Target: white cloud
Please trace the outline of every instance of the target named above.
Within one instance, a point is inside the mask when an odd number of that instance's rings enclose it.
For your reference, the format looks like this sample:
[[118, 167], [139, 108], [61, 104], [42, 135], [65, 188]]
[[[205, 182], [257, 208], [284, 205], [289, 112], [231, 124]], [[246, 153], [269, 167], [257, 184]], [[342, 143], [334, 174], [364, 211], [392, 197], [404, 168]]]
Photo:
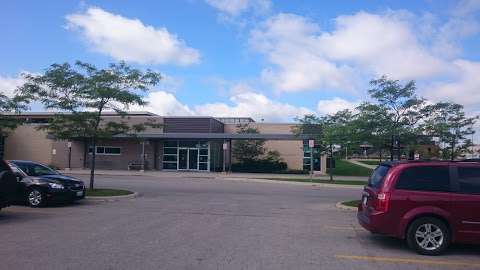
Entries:
[[0, 75], [0, 93], [1, 93], [7, 96], [12, 97], [14, 96], [15, 89], [25, 83], [25, 81], [20, 75], [17, 77], [4, 76]]
[[148, 25], [144, 25], [140, 20], [127, 18], [120, 15], [113, 14], [96, 7], [92, 7], [81, 13], [72, 14], [65, 16], [68, 23], [67, 29], [77, 30], [92, 47], [92, 49], [101, 53], [106, 54], [118, 60], [122, 60], [144, 64], [166, 64], [189, 65], [199, 62], [200, 56], [199, 52], [195, 49], [188, 47], [183, 40], [179, 39], [176, 35], [171, 33], [164, 27], [157, 28]]
[[135, 111], [148, 111], [162, 116], [166, 116], [170, 115], [175, 116], [187, 116], [194, 115], [194, 112], [187, 106], [178, 101], [176, 97], [171, 93], [163, 91], [153, 91], [148, 93], [147, 97], [145, 99], [149, 104], [145, 106], [135, 106], [129, 109]]
[[233, 17], [237, 16], [247, 11], [247, 10], [251, 10], [258, 13], [263, 13], [271, 9], [271, 0], [206, 0], [206, 3], [220, 11], [220, 12]]
[[339, 111], [343, 110], [348, 109], [352, 110], [360, 104], [360, 101], [350, 101], [337, 97], [334, 98], [329, 100], [320, 100], [317, 104], [317, 111], [321, 114], [327, 115], [328, 114], [334, 114]]
[[291, 14], [279, 14], [269, 19], [263, 23], [261, 27], [252, 30], [250, 37], [250, 44], [252, 48], [266, 55], [268, 61], [271, 65], [262, 71], [262, 78], [266, 81], [272, 84], [277, 91], [293, 92], [325, 87], [339, 89], [350, 89], [354, 86], [350, 83], [351, 68], [346, 65], [338, 65], [325, 58], [325, 56], [319, 49], [318, 39], [319, 27], [303, 17]]
[[[315, 89], [328, 89], [351, 90], [358, 87], [359, 77], [375, 77], [385, 74], [397, 79], [423, 79], [450, 73], [451, 69], [449, 62], [445, 60], [440, 46], [433, 50], [432, 45], [425, 41], [417, 35], [419, 28], [414, 22], [421, 20], [412, 14], [402, 11], [389, 11], [382, 14], [375, 14], [364, 12], [339, 16], [335, 19], [332, 31], [322, 31], [319, 25], [304, 17], [292, 14], [279, 14], [268, 19], [259, 27], [251, 31], [250, 38], [250, 44], [253, 49], [265, 55], [270, 66], [262, 71], [262, 78], [280, 91], [292, 92]], [[446, 27], [442, 34], [461, 28], [462, 23], [450, 23], [450, 29]], [[465, 35], [477, 31], [470, 28]]]
[[400, 12], [391, 12], [381, 15], [359, 12], [353, 15], [337, 17], [335, 21], [336, 31], [323, 33], [318, 40], [320, 50], [324, 52], [327, 57], [331, 60], [352, 62], [360, 68], [365, 68], [377, 75], [387, 74], [398, 79], [413, 79], [426, 78], [435, 75], [444, 73], [448, 71], [447, 63], [431, 53], [429, 49], [420, 43], [410, 23], [411, 15]]
[[231, 105], [224, 103], [213, 103], [200, 105], [195, 107], [196, 113], [200, 115], [209, 115], [219, 117], [226, 117], [230, 116], [237, 117], [251, 117], [256, 120], [262, 120], [275, 122], [284, 121], [290, 121], [297, 116], [301, 117], [304, 115], [313, 113], [312, 111], [304, 107], [297, 107], [287, 103], [283, 103], [269, 99], [265, 95], [254, 92], [247, 92], [234, 95], [230, 98]]
[[240, 92], [232, 95], [229, 99], [230, 103], [225, 103], [221, 102], [201, 104], [194, 107], [193, 109], [177, 100], [173, 94], [163, 91], [154, 91], [149, 93], [145, 99], [149, 104], [143, 107], [137, 106], [130, 108], [130, 110], [146, 110], [161, 115], [188, 116], [196, 115], [220, 117], [251, 117], [257, 120], [261, 120], [277, 122], [282, 121], [290, 121], [295, 117], [313, 113], [314, 112], [304, 107], [297, 107], [290, 104], [272, 100], [262, 94], [254, 92]]
[[462, 0], [457, 2], [457, 4], [452, 11], [453, 14], [457, 16], [464, 16], [469, 15], [480, 10], [480, 1], [476, 0]]
[[463, 105], [476, 108], [480, 108], [480, 62], [475, 62], [464, 60], [454, 60], [455, 72], [451, 81], [433, 83], [426, 91], [426, 96], [436, 101], [447, 100], [462, 104]]

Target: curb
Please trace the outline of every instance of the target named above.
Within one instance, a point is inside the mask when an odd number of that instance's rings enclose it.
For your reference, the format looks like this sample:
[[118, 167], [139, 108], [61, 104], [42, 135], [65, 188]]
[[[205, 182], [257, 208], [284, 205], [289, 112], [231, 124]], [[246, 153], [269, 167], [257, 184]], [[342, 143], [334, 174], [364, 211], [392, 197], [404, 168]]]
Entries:
[[113, 201], [121, 199], [126, 199], [135, 198], [140, 194], [137, 192], [133, 192], [132, 194], [115, 196], [89, 196], [85, 197], [86, 200], [95, 201]]
[[343, 210], [353, 211], [357, 211], [357, 207], [353, 207], [344, 205], [342, 203], [344, 202], [338, 202], [337, 204], [336, 202], [336, 207]]
[[243, 182], [255, 182], [260, 183], [283, 184], [291, 185], [314, 186], [318, 187], [335, 188], [358, 189], [364, 188], [362, 187], [364, 186], [357, 185], [335, 184], [309, 182], [297, 181], [289, 181], [275, 180], [256, 178], [241, 178], [237, 177], [223, 178], [217, 177], [216, 180], [236, 181]]

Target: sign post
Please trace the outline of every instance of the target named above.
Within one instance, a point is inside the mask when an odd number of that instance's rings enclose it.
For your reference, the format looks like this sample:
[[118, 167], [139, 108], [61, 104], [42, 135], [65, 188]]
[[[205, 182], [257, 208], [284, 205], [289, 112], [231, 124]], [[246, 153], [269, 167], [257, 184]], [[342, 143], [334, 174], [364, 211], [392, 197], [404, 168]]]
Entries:
[[313, 173], [314, 169], [313, 158], [313, 154], [315, 142], [313, 139], [311, 139], [309, 140], [310, 156], [310, 180], [313, 184]]
[[71, 157], [72, 149], [71, 151], [72, 146], [72, 142], [70, 141], [67, 142], [68, 152], [68, 170], [72, 169], [71, 168]]
[[223, 173], [226, 173], [226, 152], [228, 148], [227, 142], [225, 140], [222, 146], [223, 150]]

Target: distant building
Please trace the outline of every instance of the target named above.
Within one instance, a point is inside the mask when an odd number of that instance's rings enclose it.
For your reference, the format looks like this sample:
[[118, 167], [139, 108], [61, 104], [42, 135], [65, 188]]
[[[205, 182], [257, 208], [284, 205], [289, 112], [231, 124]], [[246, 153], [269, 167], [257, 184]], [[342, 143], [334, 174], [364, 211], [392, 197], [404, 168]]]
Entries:
[[[4, 159], [20, 159], [31, 160], [64, 168], [68, 167], [68, 145], [72, 146], [70, 168], [89, 168], [91, 152], [96, 150], [96, 168], [104, 169], [127, 170], [131, 164], [143, 164], [146, 170], [154, 170], [222, 171], [224, 167], [228, 170], [232, 162], [232, 145], [236, 140], [255, 139], [265, 140], [265, 147], [269, 150], [277, 150], [289, 169], [296, 170], [310, 169], [310, 150], [308, 146], [308, 141], [293, 134], [292, 129], [295, 124], [287, 123], [257, 123], [253, 119], [245, 117], [188, 117], [160, 116], [147, 112], [130, 112], [123, 118], [115, 113], [103, 113], [103, 120], [114, 121], [126, 121], [132, 124], [145, 122], [150, 119], [164, 126], [160, 128], [149, 128], [139, 134], [135, 138], [125, 135], [118, 135], [111, 139], [98, 141], [95, 150], [88, 146], [88, 142], [81, 138], [69, 142], [56, 140], [36, 127], [46, 124], [53, 114], [48, 112], [26, 113], [16, 116], [26, 121], [21, 125], [10, 135], [5, 140]], [[325, 162], [318, 151], [314, 151], [314, 169], [321, 173], [325, 173]], [[237, 124], [248, 124], [259, 130], [259, 134], [237, 134]]]

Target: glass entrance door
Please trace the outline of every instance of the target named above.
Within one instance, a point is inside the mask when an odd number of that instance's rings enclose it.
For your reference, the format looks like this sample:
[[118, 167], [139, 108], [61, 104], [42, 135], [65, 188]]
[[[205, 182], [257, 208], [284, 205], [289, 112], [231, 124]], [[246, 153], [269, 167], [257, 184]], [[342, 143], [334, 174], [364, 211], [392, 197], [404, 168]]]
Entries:
[[199, 168], [198, 164], [199, 150], [198, 148], [179, 148], [178, 153], [178, 170], [198, 170]]
[[199, 150], [197, 149], [189, 149], [189, 153], [188, 157], [189, 163], [188, 161], [189, 166], [188, 170], [198, 170], [198, 154]]
[[188, 149], [186, 148], [179, 148], [178, 153], [178, 169], [180, 170], [184, 170], [188, 169]]

